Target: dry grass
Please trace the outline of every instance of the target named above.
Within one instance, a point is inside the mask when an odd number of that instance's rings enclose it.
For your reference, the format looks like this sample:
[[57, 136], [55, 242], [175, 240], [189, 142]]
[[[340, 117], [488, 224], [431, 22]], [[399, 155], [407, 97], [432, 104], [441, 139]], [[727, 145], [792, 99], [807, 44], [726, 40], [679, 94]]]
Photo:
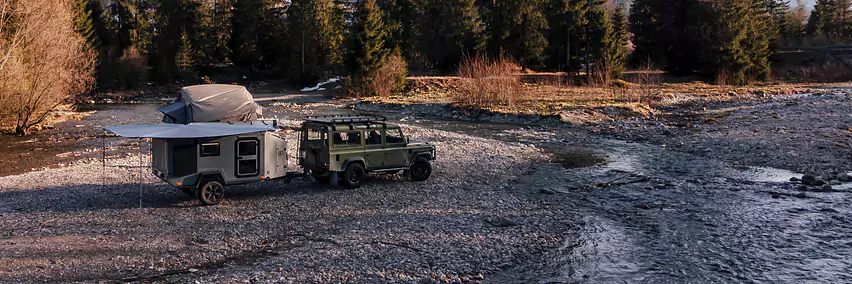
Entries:
[[463, 60], [459, 67], [458, 74], [460, 78], [457, 87], [456, 100], [461, 103], [473, 106], [501, 106], [515, 108], [520, 101], [527, 97], [527, 91], [524, 87], [519, 76], [515, 70], [517, 65], [510, 59], [503, 57], [491, 60], [483, 57], [476, 57]]

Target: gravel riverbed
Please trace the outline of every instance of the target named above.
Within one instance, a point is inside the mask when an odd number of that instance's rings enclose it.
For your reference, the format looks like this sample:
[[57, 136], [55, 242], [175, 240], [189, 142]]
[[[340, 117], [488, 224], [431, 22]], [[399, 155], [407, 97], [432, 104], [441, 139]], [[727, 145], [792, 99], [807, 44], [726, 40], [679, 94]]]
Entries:
[[[297, 282], [338, 282], [355, 281], [378, 282], [418, 281], [422, 279], [480, 281], [495, 271], [524, 262], [526, 258], [553, 246], [565, 237], [567, 223], [559, 220], [528, 197], [529, 192], [517, 191], [507, 183], [547, 156], [543, 151], [531, 145], [503, 142], [461, 134], [412, 126], [404, 126], [411, 138], [436, 144], [439, 154], [433, 178], [421, 183], [404, 180], [399, 176], [380, 175], [361, 188], [352, 190], [334, 189], [298, 179], [291, 184], [272, 182], [229, 188], [227, 200], [219, 206], [206, 207], [175, 189], [156, 180], [146, 171], [142, 173], [142, 208], [139, 203], [139, 174], [137, 168], [104, 168], [99, 159], [81, 160], [65, 168], [48, 169], [0, 178], [0, 227], [4, 228], [0, 237], [0, 280], [29, 282], [104, 281], [124, 280], [181, 282], [190, 278], [205, 282], [231, 282], [251, 280]], [[134, 166], [148, 161], [147, 149], [141, 158], [130, 145], [107, 160], [110, 165]], [[112, 141], [117, 145], [132, 144], [119, 141]], [[295, 142], [295, 134], [290, 134], [289, 141]], [[292, 142], [289, 154], [295, 155]]]
[[[654, 117], [606, 120], [593, 124], [568, 126], [551, 119], [535, 121], [522, 117], [500, 116], [497, 123], [470, 121], [490, 118], [453, 118], [465, 114], [442, 105], [397, 106], [360, 104], [318, 96], [260, 96], [270, 115], [293, 127], [305, 114], [367, 111], [384, 114], [401, 123], [411, 138], [435, 144], [439, 152], [432, 179], [421, 183], [404, 180], [399, 176], [379, 175], [357, 190], [336, 189], [299, 179], [290, 184], [271, 182], [229, 188], [224, 204], [208, 208], [143, 171], [140, 209], [139, 162], [149, 159], [145, 142], [141, 157], [134, 140], [109, 139], [108, 164], [123, 166], [104, 168], [100, 158], [88, 151], [66, 166], [0, 177], [0, 279], [12, 282], [219, 282], [512, 283], [613, 283], [852, 282], [852, 185], [836, 180], [852, 168], [849, 161], [852, 102], [849, 89], [834, 89], [811, 95], [775, 96], [756, 101], [681, 106]], [[833, 185], [830, 189], [789, 180], [809, 173]], [[291, 162], [295, 154], [295, 135], [288, 133]]]

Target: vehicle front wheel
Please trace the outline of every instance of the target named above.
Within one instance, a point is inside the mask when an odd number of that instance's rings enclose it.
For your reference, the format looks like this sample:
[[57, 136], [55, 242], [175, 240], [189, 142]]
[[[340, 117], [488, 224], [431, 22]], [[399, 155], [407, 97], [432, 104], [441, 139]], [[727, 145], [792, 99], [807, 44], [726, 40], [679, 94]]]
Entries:
[[197, 191], [197, 195], [199, 199], [203, 204], [208, 205], [216, 205], [220, 203], [224, 198], [224, 186], [217, 181], [211, 180], [203, 183], [198, 187]]
[[350, 163], [346, 168], [340, 178], [341, 182], [348, 188], [356, 188], [360, 187], [364, 180], [366, 175], [364, 168], [360, 164], [356, 163]]
[[422, 158], [418, 158], [410, 168], [409, 171], [410, 176], [413, 181], [425, 181], [431, 176], [432, 172], [432, 168], [430, 163], [428, 159]]

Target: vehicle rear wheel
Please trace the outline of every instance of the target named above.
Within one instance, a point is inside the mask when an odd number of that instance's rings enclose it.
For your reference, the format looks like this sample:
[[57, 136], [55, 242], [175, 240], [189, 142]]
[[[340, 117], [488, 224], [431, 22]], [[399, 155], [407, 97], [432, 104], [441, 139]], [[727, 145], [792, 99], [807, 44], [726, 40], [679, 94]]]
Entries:
[[432, 168], [430, 162], [424, 158], [420, 158], [415, 161], [415, 163], [410, 167], [409, 172], [410, 176], [413, 181], [425, 181], [431, 176], [432, 172]]
[[197, 195], [199, 199], [203, 204], [208, 205], [216, 205], [220, 203], [224, 198], [224, 186], [219, 182], [214, 180], [210, 180], [203, 183], [198, 187], [197, 191]]
[[364, 168], [360, 164], [356, 163], [352, 163], [347, 166], [342, 175], [340, 179], [345, 186], [349, 188], [356, 188], [360, 187], [364, 180], [366, 175]]

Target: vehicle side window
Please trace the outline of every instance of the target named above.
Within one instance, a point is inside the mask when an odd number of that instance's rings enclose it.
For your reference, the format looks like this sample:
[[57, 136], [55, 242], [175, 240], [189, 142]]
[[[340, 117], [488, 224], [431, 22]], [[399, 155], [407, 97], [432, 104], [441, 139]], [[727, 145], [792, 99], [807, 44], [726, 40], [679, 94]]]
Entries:
[[200, 156], [202, 157], [206, 157], [219, 156], [220, 154], [220, 146], [218, 142], [216, 143], [205, 143], [201, 144], [200, 149]]
[[386, 132], [386, 143], [389, 144], [395, 144], [404, 143], [404, 141], [401, 129], [387, 129]]
[[367, 136], [366, 143], [368, 145], [381, 145], [382, 143], [382, 139], [381, 132], [378, 130], [370, 130]]
[[335, 132], [333, 135], [333, 140], [334, 146], [340, 147], [351, 146], [358, 146], [362, 145], [361, 141], [362, 131], [350, 131], [348, 132]]

